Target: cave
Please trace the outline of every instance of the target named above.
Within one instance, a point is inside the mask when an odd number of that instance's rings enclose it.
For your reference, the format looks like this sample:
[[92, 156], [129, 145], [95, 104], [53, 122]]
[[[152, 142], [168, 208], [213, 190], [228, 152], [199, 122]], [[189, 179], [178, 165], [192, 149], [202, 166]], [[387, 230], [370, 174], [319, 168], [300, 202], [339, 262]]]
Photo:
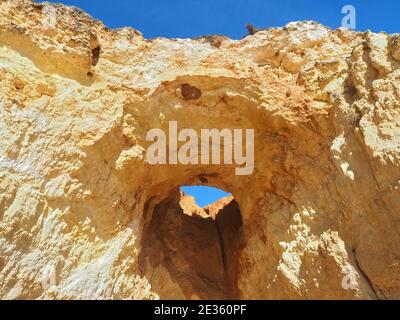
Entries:
[[[144, 38], [140, 32], [130, 28], [111, 30], [98, 21], [69, 7], [57, 6], [57, 29], [43, 28], [41, 10], [35, 10], [30, 0], [1, 1], [0, 12], [0, 70], [2, 87], [0, 112], [0, 299], [76, 300], [179, 299], [400, 299], [400, 125], [400, 37], [384, 33], [355, 32], [341, 28], [334, 30], [310, 21], [293, 22], [282, 28], [271, 28], [237, 41], [223, 37], [191, 39]], [[154, 128], [168, 134], [172, 122], [180, 129], [196, 133], [199, 143], [203, 129], [227, 132], [254, 130], [254, 159], [249, 160], [251, 175], [237, 174], [241, 161], [225, 161], [225, 150], [239, 150], [227, 138], [214, 149], [209, 147], [209, 162], [193, 161], [148, 162], [145, 158], [152, 143], [146, 137]], [[213, 210], [185, 207], [179, 186], [207, 184], [231, 192], [235, 198], [215, 215]], [[166, 141], [172, 160], [186, 142], [177, 138]], [[47, 270], [55, 270], [55, 286], [43, 285], [43, 275], [53, 274]], [[211, 160], [219, 152], [221, 164]], [[248, 145], [243, 138], [242, 151]]]
[[139, 259], [139, 267], [141, 275], [147, 278], [151, 286], [152, 291], [162, 299], [201, 299], [214, 300], [241, 299], [237, 281], [238, 269], [238, 256], [241, 245], [241, 235], [242, 218], [239, 207], [233, 196], [223, 198], [205, 207], [197, 206], [194, 198], [176, 189], [168, 196], [147, 213], [149, 216], [144, 231]]

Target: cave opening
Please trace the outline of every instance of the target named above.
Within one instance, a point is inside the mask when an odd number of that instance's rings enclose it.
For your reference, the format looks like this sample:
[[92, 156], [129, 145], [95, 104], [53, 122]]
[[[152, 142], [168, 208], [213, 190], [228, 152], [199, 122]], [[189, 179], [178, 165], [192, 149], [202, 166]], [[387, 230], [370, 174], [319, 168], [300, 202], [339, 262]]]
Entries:
[[139, 271], [149, 282], [152, 292], [158, 295], [160, 299], [204, 299], [211, 300], [240, 299], [240, 292], [238, 288], [239, 253], [242, 246], [241, 237], [242, 218], [238, 204], [232, 195], [223, 191], [219, 194], [226, 196], [202, 208], [197, 204], [194, 197], [185, 193], [186, 188], [176, 188], [170, 195], [150, 209], [150, 217], [146, 224], [141, 242], [141, 251], [139, 257]]
[[193, 196], [194, 200], [197, 205], [203, 208], [212, 204], [224, 198], [227, 198], [231, 196], [231, 194], [223, 190], [217, 188], [205, 186], [184, 186], [179, 188], [182, 192], [188, 196]]

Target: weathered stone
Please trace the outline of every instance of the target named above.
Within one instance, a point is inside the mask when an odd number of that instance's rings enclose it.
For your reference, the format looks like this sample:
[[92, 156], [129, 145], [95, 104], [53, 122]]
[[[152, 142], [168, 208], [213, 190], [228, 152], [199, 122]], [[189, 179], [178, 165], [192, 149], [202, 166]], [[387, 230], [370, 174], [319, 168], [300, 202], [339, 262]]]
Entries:
[[[7, 299], [146, 299], [160, 298], [327, 299], [400, 299], [400, 66], [394, 41], [386, 34], [361, 33], [343, 29], [332, 30], [313, 22], [295, 22], [285, 27], [258, 31], [241, 40], [222, 39], [217, 45], [203, 39], [144, 39], [140, 32], [129, 28], [111, 30], [81, 11], [55, 4], [56, 28], [49, 28], [43, 5], [24, 0], [0, 1], [0, 298]], [[146, 132], [153, 128], [167, 129], [169, 121], [177, 121], [180, 128], [192, 128], [198, 132], [202, 128], [255, 128], [255, 171], [249, 176], [235, 176], [235, 165], [151, 165], [145, 162]], [[200, 214], [184, 215], [177, 199], [179, 186], [192, 184], [210, 185], [231, 192], [235, 200], [220, 209], [218, 204], [204, 209], [193, 207]], [[54, 271], [55, 279], [47, 287], [42, 281], [49, 269]], [[183, 98], [181, 90], [186, 83], [197, 90], [189, 91], [188, 99]], [[350, 272], [354, 281], [348, 286]]]

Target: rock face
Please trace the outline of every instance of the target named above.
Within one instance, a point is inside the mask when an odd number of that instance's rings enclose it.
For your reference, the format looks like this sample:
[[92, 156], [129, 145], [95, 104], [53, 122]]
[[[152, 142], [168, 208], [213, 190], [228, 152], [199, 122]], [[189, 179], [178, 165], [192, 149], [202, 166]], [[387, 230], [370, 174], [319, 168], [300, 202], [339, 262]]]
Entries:
[[[111, 30], [78, 9], [59, 5], [51, 6], [23, 0], [2, 1], [0, 7], [0, 298], [5, 299], [153, 299], [157, 298], [326, 299], [400, 299], [400, 36], [367, 32], [359, 33], [343, 29], [332, 30], [313, 22], [291, 23], [285, 27], [260, 31], [239, 41], [217, 36], [195, 39], [144, 39], [140, 33], [130, 28]], [[252, 175], [237, 176], [233, 165], [152, 165], [145, 162], [146, 134], [153, 127], [167, 130], [169, 121], [177, 121], [180, 128], [192, 128], [198, 132], [203, 128], [250, 128], [255, 130], [255, 168]], [[179, 204], [179, 186], [199, 184], [217, 187], [232, 193], [235, 201], [198, 210], [207, 216], [184, 215]]]

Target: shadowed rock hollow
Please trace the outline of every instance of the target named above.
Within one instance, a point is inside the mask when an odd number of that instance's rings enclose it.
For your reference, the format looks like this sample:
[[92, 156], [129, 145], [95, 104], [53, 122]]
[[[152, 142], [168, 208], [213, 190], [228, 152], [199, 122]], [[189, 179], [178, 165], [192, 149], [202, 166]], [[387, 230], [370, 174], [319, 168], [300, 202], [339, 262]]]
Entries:
[[139, 258], [139, 270], [150, 282], [152, 287], [162, 299], [238, 299], [237, 276], [238, 254], [240, 247], [241, 215], [237, 204], [231, 197], [220, 200], [208, 208], [202, 209], [195, 204], [193, 198], [185, 195], [178, 197], [176, 192], [156, 206], [150, 217], [149, 223], [145, 228]]
[[[146, 39], [137, 31], [130, 28], [111, 30], [76, 8], [55, 5], [55, 29], [42, 22], [47, 18], [43, 5], [24, 0], [0, 1], [0, 297], [4, 299], [137, 299], [173, 298], [186, 299], [210, 298], [273, 299], [400, 299], [400, 57], [399, 36], [341, 29], [332, 30], [314, 22], [295, 22], [285, 27], [260, 31], [239, 41], [221, 37], [203, 37], [199, 39]], [[235, 175], [236, 165], [152, 165], [144, 161], [147, 147], [146, 133], [155, 127], [167, 131], [169, 121], [177, 121], [179, 128], [255, 129], [255, 168], [251, 176]], [[179, 205], [179, 186], [200, 184], [217, 187], [231, 192], [235, 198], [228, 204], [204, 209]], [[55, 279], [51, 286], [42, 286], [43, 271], [50, 267], [54, 269]], [[349, 269], [353, 275], [351, 286], [347, 285]]]

